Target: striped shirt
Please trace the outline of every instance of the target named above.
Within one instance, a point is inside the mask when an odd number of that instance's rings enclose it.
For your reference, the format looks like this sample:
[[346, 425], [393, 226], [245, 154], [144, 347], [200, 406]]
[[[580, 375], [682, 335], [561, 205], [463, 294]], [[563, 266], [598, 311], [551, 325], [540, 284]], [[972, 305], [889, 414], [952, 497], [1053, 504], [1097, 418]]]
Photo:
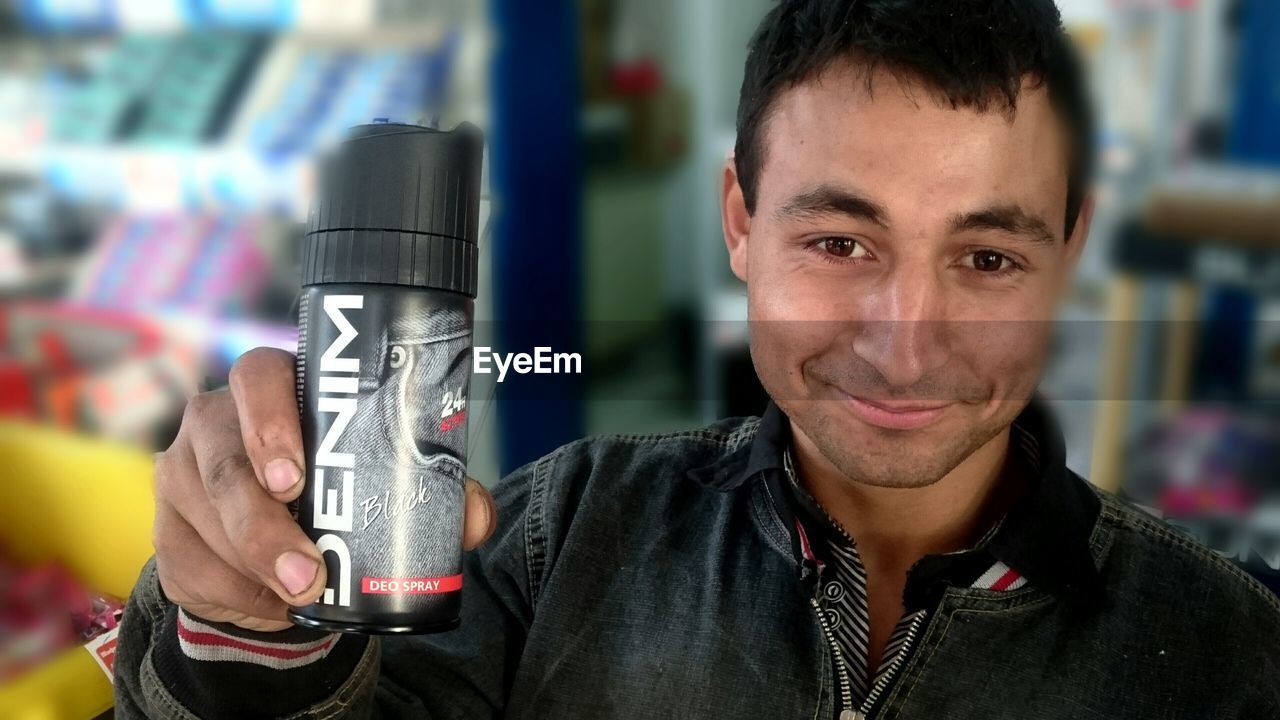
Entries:
[[[880, 661], [872, 673], [869, 647], [870, 629], [866, 572], [854, 540], [802, 487], [795, 471], [789, 447], [783, 452], [783, 466], [793, 492], [807, 500], [807, 504], [822, 512], [827, 525], [836, 532], [820, 533], [826, 539], [826, 564], [816, 559], [803, 523], [798, 518], [796, 523], [805, 557], [819, 565], [820, 582], [817, 607], [824, 632], [832, 643], [838, 681], [837, 714], [841, 719], [864, 717], [891, 682], [909, 655], [912, 641], [928, 617], [928, 608], [906, 613], [898, 620], [882, 651]], [[1026, 578], [1004, 563], [996, 560], [969, 587], [1001, 592], [1016, 590], [1026, 585]], [[1034, 467], [1038, 465], [1038, 443], [1032, 434], [1015, 423], [1012, 427], [1013, 450]], [[983, 546], [994, 533], [993, 527], [978, 545]]]

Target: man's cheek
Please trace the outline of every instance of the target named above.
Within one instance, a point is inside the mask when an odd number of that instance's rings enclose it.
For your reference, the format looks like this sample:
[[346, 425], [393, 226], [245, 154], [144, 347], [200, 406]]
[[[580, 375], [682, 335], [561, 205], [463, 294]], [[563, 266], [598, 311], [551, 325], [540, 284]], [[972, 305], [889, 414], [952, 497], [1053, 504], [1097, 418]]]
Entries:
[[749, 288], [749, 306], [751, 320], [766, 320], [770, 321], [810, 317], [807, 311], [810, 309], [804, 300], [804, 289], [795, 287], [785, 276], [779, 275], [764, 278], [757, 282], [754, 278]]
[[999, 321], [975, 323], [966, 341], [966, 357], [971, 358], [970, 363], [986, 381], [995, 399], [1025, 401], [1034, 390], [1047, 353], [1048, 339], [1048, 324], [1040, 321]]
[[819, 323], [796, 320], [753, 320], [750, 325], [751, 340], [750, 344], [752, 359], [762, 383], [767, 391], [776, 398], [787, 397], [791, 398], [804, 396], [802, 369], [805, 359], [818, 353], [820, 338], [814, 336]]

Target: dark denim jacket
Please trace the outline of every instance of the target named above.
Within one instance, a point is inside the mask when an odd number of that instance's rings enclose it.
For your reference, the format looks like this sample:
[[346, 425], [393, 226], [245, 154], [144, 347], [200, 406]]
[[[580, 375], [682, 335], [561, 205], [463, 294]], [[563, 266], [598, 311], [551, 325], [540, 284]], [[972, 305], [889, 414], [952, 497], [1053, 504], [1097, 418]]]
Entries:
[[[777, 497], [778, 451], [786, 421], [772, 408], [764, 419], [729, 419], [700, 430], [652, 436], [618, 436], [577, 441], [517, 471], [494, 487], [502, 524], [492, 541], [467, 557], [462, 629], [441, 635], [373, 640], [344, 636], [350, 658], [300, 672], [255, 671], [232, 683], [165, 648], [174, 615], [148, 567], [127, 611], [117, 659], [117, 717], [245, 717], [271, 715], [305, 718], [834, 718], [832, 656], [811, 604], [815, 574], [798, 555], [787, 502]], [[912, 569], [906, 602], [934, 607], [909, 659], [871, 714], [876, 718], [1145, 719], [1280, 718], [1280, 603], [1266, 588], [1177, 531], [1085, 483], [1065, 467], [1061, 435], [1037, 401], [1021, 417], [1040, 426], [1042, 475], [982, 548], [1029, 577], [1025, 588], [1000, 593], [951, 584], [948, 573], [972, 554], [928, 557]]]

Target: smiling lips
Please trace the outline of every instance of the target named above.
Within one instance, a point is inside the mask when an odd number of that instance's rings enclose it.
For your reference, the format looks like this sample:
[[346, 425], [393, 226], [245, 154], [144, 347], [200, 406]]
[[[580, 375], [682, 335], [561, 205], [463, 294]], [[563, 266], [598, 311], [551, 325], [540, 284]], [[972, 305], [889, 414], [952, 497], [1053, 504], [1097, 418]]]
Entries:
[[869, 424], [886, 429], [901, 430], [918, 429], [934, 422], [950, 407], [951, 403], [937, 404], [930, 404], [915, 402], [870, 401], [839, 391], [855, 414], [861, 419]]

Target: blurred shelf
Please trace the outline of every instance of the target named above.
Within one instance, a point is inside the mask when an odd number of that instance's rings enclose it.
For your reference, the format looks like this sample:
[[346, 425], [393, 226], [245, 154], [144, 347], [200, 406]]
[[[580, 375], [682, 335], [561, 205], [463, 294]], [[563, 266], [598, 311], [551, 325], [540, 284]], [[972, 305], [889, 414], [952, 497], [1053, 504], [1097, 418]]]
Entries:
[[[483, 58], [489, 35], [481, 28], [455, 32], [458, 26], [442, 21], [414, 21], [403, 26], [371, 29], [357, 25], [339, 32], [323, 32], [319, 26], [307, 26], [316, 32], [282, 34], [259, 61], [249, 81], [232, 96], [230, 113], [217, 140], [206, 144], [166, 144], [124, 140], [110, 144], [81, 144], [42, 139], [52, 136], [55, 125], [51, 108], [0, 127], [0, 176], [43, 181], [54, 193], [77, 202], [119, 208], [128, 211], [165, 212], [199, 209], [242, 211], [276, 210], [302, 221], [310, 204], [314, 157], [351, 127], [383, 117], [406, 122], [438, 121], [446, 127], [457, 117], [483, 120]], [[10, 78], [10, 106], [23, 95]], [[26, 93], [54, 105], [37, 89]]]
[[0, 158], [0, 175], [24, 175], [44, 179], [56, 193], [132, 211], [177, 211], [200, 207], [216, 207], [247, 210], [269, 208], [304, 214], [310, 198], [312, 162], [308, 157], [273, 161], [246, 147], [214, 146], [179, 148], [154, 148], [123, 146], [48, 145]]
[[1165, 178], [1150, 189], [1145, 210], [1145, 223], [1151, 231], [1192, 242], [1211, 243], [1280, 251], [1280, 172], [1251, 167], [1203, 164], [1194, 166]]
[[17, 7], [22, 29], [29, 33], [52, 35], [94, 35], [135, 32], [166, 33], [196, 30], [242, 30], [335, 36], [367, 36], [385, 33], [410, 32], [424, 22], [424, 16], [454, 20], [484, 15], [484, 4], [471, 0], [434, 0], [430, 4], [401, 0], [253, 0], [115, 0], [111, 2], [77, 2], [28, 0]]

